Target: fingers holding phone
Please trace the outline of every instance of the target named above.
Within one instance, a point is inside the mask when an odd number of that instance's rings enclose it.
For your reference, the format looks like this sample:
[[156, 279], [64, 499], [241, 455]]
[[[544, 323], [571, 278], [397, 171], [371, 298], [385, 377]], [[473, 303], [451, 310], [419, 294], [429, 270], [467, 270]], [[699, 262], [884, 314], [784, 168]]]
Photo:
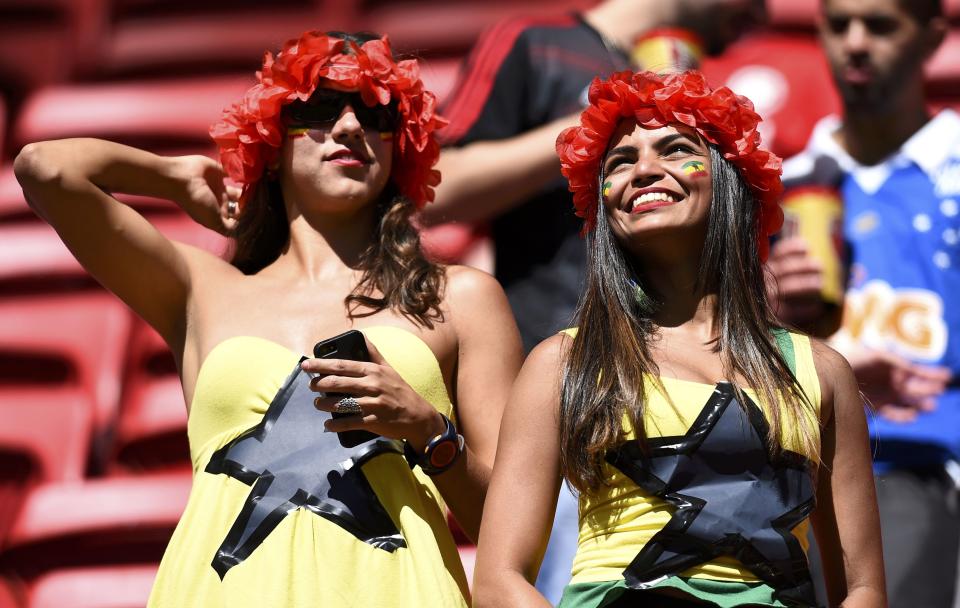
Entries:
[[366, 341], [360, 331], [351, 331], [317, 344], [314, 351], [317, 358], [305, 360], [302, 364], [303, 370], [319, 376], [311, 380], [311, 389], [325, 394], [314, 402], [319, 410], [331, 412], [333, 417], [324, 424], [328, 431], [340, 433], [342, 443], [347, 433], [365, 432], [391, 438], [407, 440], [415, 450], [422, 451], [431, 438], [443, 432], [446, 423], [434, 407], [413, 390], [383, 358], [374, 345]]

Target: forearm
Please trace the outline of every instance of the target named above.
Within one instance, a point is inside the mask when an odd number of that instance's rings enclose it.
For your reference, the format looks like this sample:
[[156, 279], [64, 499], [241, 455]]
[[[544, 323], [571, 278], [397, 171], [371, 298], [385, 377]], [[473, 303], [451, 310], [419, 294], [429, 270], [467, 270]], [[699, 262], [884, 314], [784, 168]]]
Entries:
[[508, 139], [476, 142], [460, 148], [447, 148], [442, 152], [438, 167], [442, 176], [434, 203], [426, 207], [420, 218], [427, 225], [451, 221], [481, 221], [495, 217], [511, 209], [532, 196], [560, 175], [558, 158], [555, 151], [556, 138], [563, 129], [575, 123], [575, 116], [569, 116]]
[[48, 141], [29, 144], [19, 153], [14, 165], [16, 175], [33, 205], [44, 207], [57, 204], [60, 198], [41, 196], [56, 190], [82, 190], [90, 183], [101, 190], [167, 198], [173, 198], [177, 181], [169, 176], [168, 159], [142, 150], [108, 141], [83, 138]]
[[464, 533], [474, 542], [478, 541], [481, 519], [492, 470], [483, 460], [466, 445], [464, 451], [450, 469], [432, 478]]
[[851, 588], [846, 597], [839, 605], [843, 608], [887, 608], [887, 600], [885, 591], [874, 587], [864, 586]]
[[547, 608], [551, 605], [521, 573], [513, 570], [502, 570], [485, 575], [479, 571], [475, 581], [473, 597], [473, 608], [529, 608]]

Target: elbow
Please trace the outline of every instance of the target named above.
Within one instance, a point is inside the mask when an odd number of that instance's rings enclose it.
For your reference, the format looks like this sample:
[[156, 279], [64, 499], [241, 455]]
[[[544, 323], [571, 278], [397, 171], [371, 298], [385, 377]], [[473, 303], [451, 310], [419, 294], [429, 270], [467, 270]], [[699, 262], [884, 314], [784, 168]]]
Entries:
[[14, 173], [19, 183], [23, 186], [38, 183], [47, 183], [56, 181], [59, 177], [59, 170], [49, 157], [48, 150], [50, 142], [36, 142], [25, 145], [16, 157], [13, 165]]
[[16, 157], [13, 164], [14, 175], [22, 188], [27, 202], [35, 211], [39, 211], [36, 203], [44, 197], [38, 196], [45, 187], [58, 184], [62, 181], [63, 174], [61, 166], [52, 157], [50, 153], [51, 142], [38, 142], [25, 145]]

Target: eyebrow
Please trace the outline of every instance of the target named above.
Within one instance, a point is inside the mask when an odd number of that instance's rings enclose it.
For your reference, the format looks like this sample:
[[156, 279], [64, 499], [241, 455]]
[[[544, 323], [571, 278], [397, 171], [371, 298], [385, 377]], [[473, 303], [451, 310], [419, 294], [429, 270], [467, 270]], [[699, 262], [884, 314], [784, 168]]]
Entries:
[[[655, 142], [654, 147], [658, 149], [662, 149], [679, 139], [683, 139], [698, 146], [700, 142], [691, 138], [688, 134], [678, 132], [673, 134], [667, 135]], [[611, 149], [606, 156], [606, 160], [618, 155], [628, 155], [637, 151], [637, 146], [625, 145]]]

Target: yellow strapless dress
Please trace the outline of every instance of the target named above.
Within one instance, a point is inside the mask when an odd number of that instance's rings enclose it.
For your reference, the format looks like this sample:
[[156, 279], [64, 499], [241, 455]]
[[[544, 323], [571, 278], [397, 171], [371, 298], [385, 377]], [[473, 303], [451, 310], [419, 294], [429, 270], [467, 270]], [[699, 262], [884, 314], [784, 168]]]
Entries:
[[[282, 388], [287, 391], [301, 355], [269, 340], [241, 335], [220, 343], [209, 353], [199, 372], [188, 425], [194, 482], [188, 504], [164, 555], [148, 605], [152, 607], [203, 607], [283, 606], [362, 607], [417, 606], [467, 607], [469, 598], [466, 578], [452, 537], [447, 527], [441, 495], [419, 468], [411, 470], [403, 456], [383, 439], [382, 448], [352, 460], [331, 464], [309, 459], [313, 445], [283, 457], [291, 462], [273, 463], [270, 474], [248, 458], [239, 464], [229, 459], [244, 460], [230, 450], [244, 441], [250, 455], [266, 440], [250, 438], [251, 429], [265, 428], [267, 410]], [[452, 418], [453, 410], [437, 360], [427, 345], [414, 334], [398, 328], [381, 326], [362, 331], [405, 381], [440, 412]], [[309, 500], [263, 511], [270, 500], [287, 500], [292, 481], [276, 471], [283, 467], [300, 472], [299, 484], [313, 473], [319, 488], [328, 480], [330, 501]], [[360, 492], [370, 503], [341, 518], [343, 493]], [[387, 527], [393, 534], [363, 533]], [[272, 423], [266, 425], [272, 434], [283, 426]], [[338, 480], [352, 476], [352, 483], [337, 485]], [[334, 434], [319, 439], [329, 446]]]

